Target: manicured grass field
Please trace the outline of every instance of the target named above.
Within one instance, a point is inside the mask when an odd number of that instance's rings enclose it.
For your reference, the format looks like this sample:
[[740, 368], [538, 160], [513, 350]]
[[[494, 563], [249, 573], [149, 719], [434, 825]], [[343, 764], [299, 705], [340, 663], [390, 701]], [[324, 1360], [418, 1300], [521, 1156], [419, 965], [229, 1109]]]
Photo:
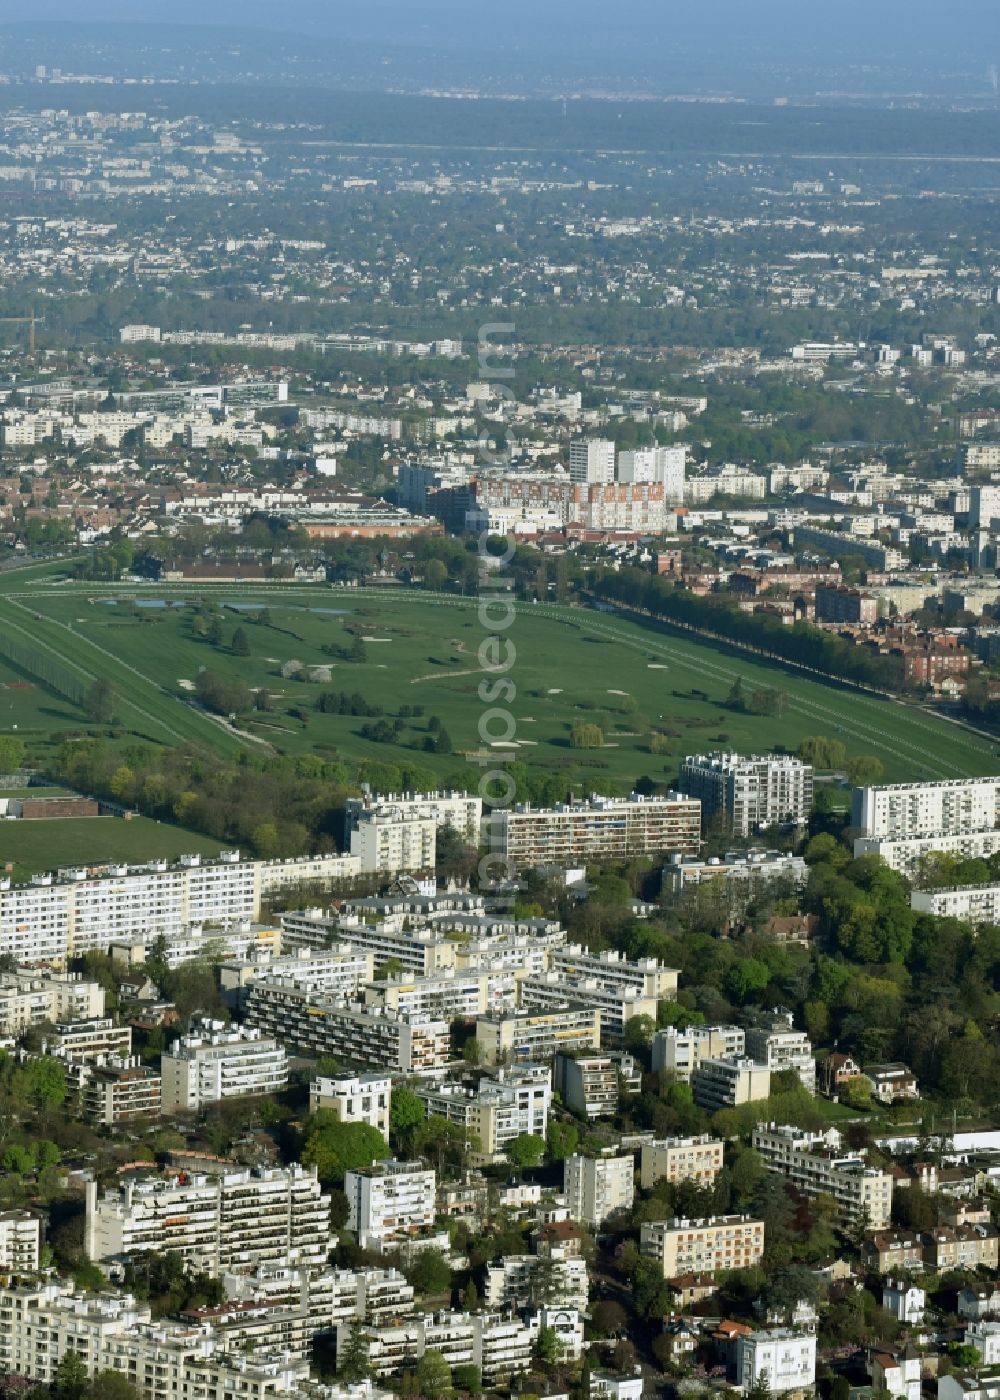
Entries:
[[156, 857], [171, 859], [185, 853], [217, 854], [222, 847], [218, 842], [171, 825], [140, 817], [129, 820], [113, 817], [0, 821], [0, 867], [13, 862], [16, 877], [75, 864], [95, 864], [107, 861], [143, 862]]
[[0, 657], [0, 733], [17, 733], [27, 738], [77, 726], [84, 722], [82, 712], [69, 701], [38, 684], [28, 675], [11, 666]]
[[[230, 754], [241, 742], [183, 702], [201, 666], [269, 690], [274, 710], [239, 722], [281, 751], [416, 762], [447, 779], [462, 766], [464, 754], [484, 751], [478, 723], [488, 706], [477, 695], [483, 674], [476, 654], [485, 634], [473, 600], [408, 590], [154, 585], [139, 588], [31, 581], [7, 576], [0, 594], [0, 626], [5, 608], [81, 669], [106, 673], [123, 698], [122, 723], [166, 742], [180, 742], [170, 731]], [[918, 708], [830, 685], [695, 639], [676, 636], [589, 609], [525, 604], [506, 633], [517, 653], [509, 674], [518, 691], [514, 700], [497, 702], [512, 715], [520, 757], [535, 770], [548, 772], [579, 792], [600, 780], [627, 788], [642, 774], [662, 783], [674, 777], [683, 754], [722, 747], [745, 751], [793, 748], [809, 733], [841, 738], [850, 754], [876, 754], [894, 781], [1000, 772], [1000, 758], [989, 740]], [[407, 718], [397, 744], [376, 743], [358, 732], [371, 719], [319, 713], [314, 706], [320, 692], [331, 690], [359, 692], [393, 718], [403, 706], [423, 706], [422, 716]], [[733, 713], [724, 702], [737, 675], [747, 688], [779, 688], [787, 698], [780, 718]], [[215, 646], [192, 635], [190, 605], [206, 597], [223, 607], [223, 646]], [[583, 720], [599, 724], [607, 742], [600, 750], [572, 750], [569, 730]], [[283, 664], [332, 665], [331, 680], [319, 684], [281, 675]], [[452, 754], [426, 752], [429, 718], [437, 716], [452, 739]], [[365, 660], [334, 659], [322, 648], [351, 644], [350, 628], [365, 636]], [[246, 631], [252, 655], [236, 657], [228, 646], [237, 624]], [[652, 754], [650, 736], [658, 730], [668, 751]], [[254, 621], [254, 608], [268, 608], [269, 625]], [[134, 607], [133, 599], [183, 605]]]

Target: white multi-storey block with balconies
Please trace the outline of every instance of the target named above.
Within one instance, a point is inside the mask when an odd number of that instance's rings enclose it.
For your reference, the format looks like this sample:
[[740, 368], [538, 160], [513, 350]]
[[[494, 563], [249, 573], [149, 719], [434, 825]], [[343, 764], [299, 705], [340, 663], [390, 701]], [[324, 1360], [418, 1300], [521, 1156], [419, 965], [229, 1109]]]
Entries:
[[[16, 1280], [0, 1284], [0, 1314], [5, 1322], [0, 1332], [0, 1371], [25, 1376], [45, 1385], [54, 1380], [61, 1357], [75, 1353], [91, 1381], [108, 1372], [117, 1372], [148, 1400], [176, 1400], [177, 1396], [236, 1397], [240, 1400], [301, 1400], [309, 1377], [309, 1361], [275, 1349], [258, 1348], [250, 1355], [226, 1351], [226, 1339], [204, 1323], [152, 1321], [149, 1305], [137, 1302], [131, 1295], [105, 1292], [86, 1294], [61, 1281], [49, 1279], [28, 1282]], [[388, 1400], [388, 1393], [360, 1388], [343, 1400]]]
[[49, 1023], [102, 1019], [105, 1009], [105, 992], [98, 982], [83, 979], [79, 973], [45, 971], [33, 973], [16, 971], [0, 975], [0, 1036], [18, 1036], [30, 1028]]
[[708, 754], [687, 756], [682, 763], [678, 785], [681, 792], [701, 802], [703, 820], [707, 823], [716, 815], [736, 834], [747, 836], [759, 829], [789, 823], [804, 824], [812, 808], [814, 769], [791, 754], [753, 756], [717, 751]]
[[478, 845], [482, 818], [482, 798], [477, 794], [453, 790], [424, 793], [372, 794], [348, 798], [345, 805], [345, 832], [348, 845], [352, 833], [358, 829], [366, 813], [383, 814], [391, 810], [395, 819], [407, 821], [432, 821], [438, 829], [450, 827], [469, 844]]
[[227, 1028], [224, 1022], [203, 1020], [192, 1027], [191, 1034], [178, 1037], [161, 1058], [163, 1112], [197, 1112], [207, 1104], [231, 1098], [277, 1093], [288, 1082], [288, 1060], [284, 1046], [252, 1027]]
[[88, 1258], [97, 1263], [143, 1253], [174, 1251], [216, 1277], [225, 1270], [248, 1269], [265, 1262], [293, 1262], [316, 1269], [325, 1263], [330, 1247], [330, 1198], [321, 1191], [316, 1172], [293, 1163], [290, 1167], [224, 1171], [213, 1175], [184, 1173], [128, 1178], [99, 1197], [96, 1180], [87, 1182], [85, 1248]]
[[852, 826], [864, 837], [894, 840], [934, 835], [960, 835], [973, 832], [996, 830], [1000, 824], [1000, 777], [979, 777], [930, 782], [862, 787], [854, 790], [852, 808]]
[[490, 1159], [503, 1152], [509, 1143], [524, 1133], [545, 1138], [551, 1101], [551, 1072], [548, 1066], [526, 1064], [495, 1071], [493, 1076], [484, 1076], [473, 1086], [448, 1081], [415, 1086], [415, 1091], [424, 1103], [428, 1114], [438, 1115], [468, 1130], [477, 1140], [479, 1154]]
[[0, 1212], [0, 1271], [16, 1275], [34, 1273], [39, 1269], [41, 1244], [41, 1222], [39, 1217], [25, 1210], [15, 1209]]
[[450, 1024], [447, 1019], [349, 1003], [340, 998], [311, 993], [308, 988], [285, 977], [255, 982], [248, 991], [246, 1021], [290, 1046], [315, 1054], [334, 1056], [348, 1065], [362, 1067], [376, 1065], [400, 1074], [420, 1074], [445, 1068], [451, 1057]]
[[120, 938], [183, 934], [192, 925], [229, 927], [258, 918], [263, 895], [293, 885], [326, 884], [361, 873], [359, 860], [342, 856], [322, 856], [290, 860], [244, 861], [238, 851], [228, 851], [209, 862], [196, 855], [183, 855], [175, 865], [159, 859], [142, 866], [110, 865], [97, 875], [82, 867], [35, 875], [27, 885], [15, 885], [7, 878], [0, 879], [0, 954], [11, 955], [26, 964], [64, 962], [68, 957], [106, 948]]
[[635, 1192], [635, 1162], [632, 1154], [616, 1155], [608, 1153], [594, 1158], [575, 1153], [564, 1160], [563, 1190], [570, 1218], [596, 1228], [613, 1214], [632, 1208]]
[[360, 862], [361, 873], [391, 875], [403, 872], [433, 871], [436, 859], [436, 824], [432, 818], [415, 818], [407, 816], [401, 809], [388, 806], [382, 809], [360, 813], [357, 826], [352, 830], [350, 838], [350, 854]]
[[634, 987], [606, 981], [598, 976], [572, 976], [558, 971], [522, 978], [518, 983], [518, 995], [521, 1008], [527, 1010], [556, 1008], [568, 1001], [597, 1010], [600, 1018], [601, 1044], [621, 1043], [626, 1022], [637, 1017], [649, 1017], [655, 1020], [657, 1012], [657, 998], [643, 994]]
[[688, 1082], [703, 1059], [740, 1059], [746, 1054], [746, 1032], [733, 1024], [711, 1026], [691, 1026], [683, 1030], [671, 1026], [654, 1033], [651, 1050], [653, 1070], [673, 1077], [680, 1082]]
[[882, 1230], [890, 1225], [893, 1185], [893, 1178], [890, 1173], [868, 1165], [862, 1155], [840, 1152], [840, 1135], [834, 1128], [822, 1133], [811, 1133], [793, 1125], [758, 1124], [753, 1133], [753, 1146], [771, 1169], [780, 1172], [808, 1197], [831, 1196], [837, 1203], [841, 1219], [845, 1224], [855, 1227], [862, 1225], [871, 1230]]
[[377, 1162], [367, 1169], [346, 1172], [344, 1188], [348, 1203], [347, 1229], [354, 1233], [362, 1248], [387, 1249], [413, 1233], [428, 1230], [434, 1225], [436, 1210], [436, 1172], [420, 1163], [391, 1160]]
[[534, 1254], [515, 1254], [505, 1256], [487, 1265], [484, 1280], [484, 1301], [487, 1307], [507, 1309], [526, 1306], [539, 1301], [572, 1307], [586, 1312], [589, 1298], [588, 1262], [582, 1257], [543, 1258]]
[[543, 809], [525, 805], [495, 810], [491, 818], [491, 847], [515, 870], [541, 864], [575, 865], [589, 861], [620, 861], [643, 855], [676, 852], [695, 854], [701, 847], [701, 807], [696, 799], [673, 793], [657, 797], [633, 793], [628, 799], [596, 796]]
[[805, 1032], [795, 1030], [791, 1024], [791, 1013], [785, 1019], [778, 1018], [768, 1023], [748, 1028], [746, 1032], [746, 1048], [748, 1055], [756, 1061], [767, 1066], [771, 1073], [786, 1070], [794, 1071], [809, 1093], [816, 1094], [816, 1063], [811, 1041]]
[[677, 992], [679, 972], [651, 957], [630, 960], [623, 954], [614, 950], [591, 951], [577, 944], [551, 946], [548, 955], [548, 970], [572, 981], [590, 978], [597, 979], [609, 987], [632, 989], [640, 995], [657, 999], [672, 999]]

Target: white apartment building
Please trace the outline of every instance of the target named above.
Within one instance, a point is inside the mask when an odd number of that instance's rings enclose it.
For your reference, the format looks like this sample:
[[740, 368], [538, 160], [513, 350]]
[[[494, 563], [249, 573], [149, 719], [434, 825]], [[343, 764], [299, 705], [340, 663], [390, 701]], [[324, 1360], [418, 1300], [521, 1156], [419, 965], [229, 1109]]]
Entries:
[[130, 1026], [118, 1024], [111, 1016], [98, 1019], [58, 1023], [43, 1041], [43, 1051], [58, 1058], [74, 1063], [95, 1062], [110, 1055], [131, 1055], [132, 1031]]
[[662, 888], [664, 892], [679, 896], [688, 887], [714, 881], [723, 881], [733, 905], [749, 901], [758, 886], [777, 879], [790, 879], [798, 885], [804, 884], [809, 873], [804, 858], [786, 852], [758, 850], [746, 852], [727, 852], [723, 857], [706, 860], [696, 857], [673, 856], [662, 870]]
[[771, 1073], [790, 1069], [796, 1073], [809, 1093], [816, 1094], [816, 1064], [811, 1041], [804, 1032], [797, 1031], [786, 1021], [779, 1020], [769, 1026], [749, 1027], [746, 1032], [746, 1052], [752, 1059], [767, 1066]]
[[304, 1267], [322, 1267], [330, 1247], [330, 1200], [320, 1189], [316, 1171], [294, 1163], [291, 1167], [225, 1171], [217, 1175], [185, 1174], [129, 1178], [98, 1197], [96, 1180], [88, 1180], [85, 1237], [86, 1256], [97, 1263], [141, 1253], [175, 1251], [215, 1277], [226, 1270], [239, 1271], [267, 1262], [297, 1262]]
[[322, 1110], [332, 1111], [340, 1121], [347, 1123], [364, 1123], [376, 1129], [387, 1141], [389, 1132], [392, 1084], [391, 1077], [378, 1073], [370, 1073], [352, 1076], [318, 1077], [310, 1083], [310, 1113]]
[[[5, 1322], [0, 1334], [0, 1371], [25, 1376], [44, 1384], [52, 1381], [59, 1361], [69, 1350], [79, 1354], [90, 1379], [106, 1371], [120, 1372], [148, 1400], [174, 1400], [181, 1395], [246, 1400], [304, 1400], [309, 1376], [309, 1361], [264, 1348], [249, 1355], [225, 1352], [224, 1344], [207, 1324], [152, 1322], [149, 1307], [124, 1294], [74, 1292], [72, 1286], [60, 1281], [40, 1280], [32, 1283], [10, 1282], [0, 1285], [0, 1310]], [[386, 1394], [361, 1385], [343, 1396], [343, 1400], [389, 1400]]]
[[348, 1201], [348, 1230], [352, 1231], [363, 1248], [384, 1250], [412, 1235], [433, 1228], [436, 1212], [436, 1172], [420, 1164], [391, 1160], [376, 1163], [365, 1171], [347, 1171], [344, 1188]]
[[437, 828], [450, 827], [470, 844], [479, 845], [482, 817], [482, 801], [481, 796], [453, 790], [426, 793], [374, 794], [347, 798], [345, 814], [345, 837], [348, 842], [353, 831], [357, 830], [364, 815], [370, 813], [381, 815], [391, 812], [397, 820], [414, 821], [431, 820]]
[[976, 924], [1000, 924], [1000, 884], [987, 884], [976, 886], [956, 886], [940, 889], [911, 891], [910, 901], [912, 909], [937, 916], [951, 917]]
[[491, 1160], [503, 1153], [509, 1143], [523, 1133], [545, 1137], [551, 1102], [552, 1082], [549, 1066], [526, 1064], [496, 1071], [495, 1077], [482, 1077], [474, 1087], [452, 1082], [442, 1082], [415, 1086], [414, 1090], [424, 1103], [428, 1114], [439, 1115], [465, 1128], [478, 1139], [480, 1155]]
[[764, 1223], [748, 1216], [730, 1215], [694, 1219], [676, 1218], [669, 1220], [642, 1223], [640, 1231], [640, 1254], [660, 1263], [664, 1279], [672, 1279], [686, 1273], [714, 1273], [755, 1266], [761, 1261], [764, 1244]]
[[419, 1074], [445, 1068], [451, 1057], [449, 1022], [445, 1019], [398, 1013], [390, 1009], [350, 1004], [329, 995], [311, 993], [308, 988], [285, 977], [254, 982], [249, 989], [246, 1006], [247, 1023], [276, 1038], [305, 1052], [320, 1056], [331, 1055], [349, 1065], [365, 1068], [374, 1065], [398, 1074]]
[[623, 451], [618, 454], [616, 479], [620, 482], [628, 484], [658, 483], [665, 487], [665, 496], [669, 503], [678, 505], [683, 502], [687, 456], [687, 448], [680, 446], [638, 448], [632, 451]]
[[695, 854], [700, 847], [701, 809], [698, 800], [672, 793], [665, 796], [632, 795], [625, 799], [598, 796], [549, 808], [534, 808], [527, 804], [493, 812], [490, 824], [490, 848], [504, 858], [510, 868], [521, 869], [537, 865], [578, 865], [593, 861], [624, 861], [634, 856], [679, 851]]
[[851, 821], [862, 837], [898, 840], [936, 835], [959, 836], [975, 832], [993, 832], [1000, 824], [1000, 776], [863, 787], [854, 789]]
[[569, 474], [571, 483], [585, 485], [601, 485], [613, 483], [615, 479], [616, 453], [615, 443], [610, 440], [595, 439], [591, 440], [575, 440], [569, 444]]
[[608, 982], [596, 976], [573, 977], [556, 972], [519, 979], [517, 990], [520, 1007], [532, 1010], [558, 1008], [569, 1000], [581, 1006], [595, 1008], [599, 1014], [602, 1045], [621, 1043], [625, 1025], [631, 1018], [648, 1016], [655, 1020], [657, 1012], [657, 998], [643, 994], [633, 987]]
[[359, 860], [361, 872], [391, 875], [403, 872], [434, 871], [436, 856], [436, 824], [432, 818], [410, 818], [399, 808], [386, 807], [377, 811], [364, 811], [359, 814], [358, 824], [350, 835], [350, 854]]
[[401, 911], [369, 923], [361, 913], [328, 914], [318, 907], [283, 914], [281, 920], [283, 947], [294, 949], [323, 949], [332, 942], [345, 943], [355, 951], [373, 953], [375, 969], [390, 960], [398, 960], [411, 976], [424, 977], [442, 969], [455, 966], [457, 961], [456, 944], [435, 929]]
[[14, 1209], [0, 1213], [0, 1272], [21, 1275], [37, 1272], [40, 1266], [41, 1222], [39, 1218], [24, 1210]]
[[791, 822], [803, 825], [812, 809], [814, 769], [792, 755], [749, 756], [716, 751], [705, 755], [689, 755], [680, 768], [679, 791], [701, 802], [703, 819], [707, 824], [717, 813], [734, 833], [747, 836], [759, 829]]
[[[371, 1008], [390, 1008], [401, 1013], [440, 1017], [446, 1019], [472, 1019], [489, 1011], [513, 1005], [513, 977], [496, 979], [486, 972], [465, 971], [449, 968], [427, 976], [415, 978], [404, 973], [369, 983], [364, 990], [364, 1003]], [[509, 982], [509, 992], [504, 996], [503, 986]]]
[[342, 856], [270, 861], [244, 861], [233, 850], [208, 863], [196, 855], [183, 856], [175, 866], [159, 860], [143, 866], [112, 865], [96, 877], [83, 868], [33, 876], [27, 885], [13, 885], [8, 878], [0, 879], [0, 955], [11, 955], [24, 964], [59, 963], [90, 950], [104, 950], [116, 939], [182, 934], [192, 925], [216, 924], [225, 927], [259, 918], [262, 896], [293, 884], [328, 884], [360, 874], [360, 862]]
[[632, 962], [622, 953], [615, 950], [605, 950], [595, 953], [577, 944], [550, 947], [548, 955], [548, 969], [568, 979], [595, 978], [610, 986], [632, 988], [642, 995], [656, 999], [672, 999], [677, 992], [679, 973], [653, 958], [641, 958]]
[[587, 1310], [589, 1298], [588, 1266], [585, 1259], [579, 1256], [546, 1259], [534, 1254], [515, 1254], [506, 1256], [487, 1265], [485, 1269], [483, 1299], [488, 1308], [508, 1310], [528, 1306], [539, 1301], [571, 1307], [583, 1312]]
[[932, 854], [946, 854], [966, 858], [988, 859], [1000, 851], [1000, 830], [984, 830], [952, 835], [937, 834], [907, 838], [859, 837], [854, 840], [853, 851], [855, 858], [865, 855], [878, 855], [891, 869], [908, 876], [913, 875], [926, 857]]
[[47, 970], [37, 973], [17, 971], [0, 975], [0, 1035], [17, 1037], [33, 1027], [48, 1023], [102, 1019], [105, 1011], [105, 992], [98, 982], [84, 980], [80, 974]]
[[207, 1104], [231, 1098], [275, 1093], [284, 1088], [288, 1080], [288, 1062], [284, 1046], [252, 1027], [227, 1028], [223, 1022], [202, 1021], [191, 1034], [179, 1037], [161, 1057], [163, 1112], [197, 1112]]
[[862, 1155], [837, 1153], [840, 1135], [833, 1130], [826, 1134], [814, 1134], [790, 1125], [771, 1124], [758, 1124], [753, 1133], [753, 1145], [770, 1168], [784, 1175], [807, 1196], [831, 1195], [837, 1202], [842, 1222], [855, 1227], [864, 1221], [870, 1230], [885, 1230], [890, 1225], [893, 1181], [890, 1173], [868, 1166]]
[[815, 1384], [817, 1339], [814, 1333], [799, 1332], [784, 1328], [770, 1328], [737, 1337], [735, 1366], [737, 1386], [746, 1394], [759, 1385], [765, 1385], [772, 1395], [793, 1391], [811, 1391]]
[[651, 1050], [653, 1071], [672, 1076], [681, 1082], [689, 1082], [693, 1072], [704, 1059], [743, 1059], [746, 1053], [746, 1033], [742, 1028], [732, 1025], [692, 1026], [683, 1031], [671, 1026], [654, 1033]]
[[643, 1143], [640, 1151], [640, 1185], [646, 1191], [663, 1178], [672, 1183], [691, 1180], [703, 1185], [712, 1185], [723, 1165], [724, 1143], [707, 1135], [670, 1138]]
[[[544, 1308], [528, 1319], [483, 1312], [472, 1314], [447, 1311], [415, 1315], [394, 1327], [364, 1328], [368, 1340], [369, 1362], [377, 1378], [395, 1375], [413, 1366], [428, 1351], [440, 1352], [450, 1368], [472, 1364], [480, 1369], [484, 1382], [492, 1388], [508, 1389], [510, 1377], [530, 1369], [540, 1326], [552, 1326], [561, 1313], [578, 1318], [572, 1309]], [[337, 1349], [345, 1345], [350, 1329], [346, 1325], [337, 1327]]]
[[374, 975], [374, 955], [343, 942], [321, 950], [301, 945], [285, 956], [275, 957], [231, 958], [219, 964], [219, 978], [224, 992], [239, 996], [256, 981], [279, 978], [307, 987], [312, 991], [336, 995], [348, 999], [354, 998]]
[[708, 1058], [701, 1061], [690, 1077], [695, 1104], [711, 1112], [767, 1098], [770, 1093], [770, 1071], [767, 1066], [748, 1059], [726, 1060]]
[[635, 1164], [633, 1155], [604, 1155], [594, 1158], [575, 1153], [564, 1160], [563, 1191], [570, 1218], [596, 1228], [617, 1212], [630, 1209], [634, 1201], [635, 1187]]
[[637, 1061], [627, 1052], [618, 1051], [609, 1053], [577, 1055], [557, 1054], [554, 1060], [554, 1085], [567, 1108], [591, 1120], [616, 1114], [622, 1087], [629, 1093], [638, 1093], [641, 1089], [641, 1069]]

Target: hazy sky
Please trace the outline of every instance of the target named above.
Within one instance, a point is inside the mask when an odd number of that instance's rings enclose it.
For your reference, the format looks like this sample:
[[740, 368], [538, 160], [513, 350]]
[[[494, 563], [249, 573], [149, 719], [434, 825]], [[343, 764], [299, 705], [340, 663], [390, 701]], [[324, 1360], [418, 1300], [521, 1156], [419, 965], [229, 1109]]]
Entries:
[[259, 0], [0, 0], [0, 22], [48, 20], [183, 23], [255, 26], [348, 39], [507, 49], [531, 44], [556, 54], [562, 44], [572, 48], [611, 45], [618, 49], [661, 47], [666, 64], [674, 47], [704, 47], [713, 59], [737, 55], [742, 47], [772, 48], [776, 56], [829, 49], [860, 62], [919, 52], [980, 55], [984, 64], [1000, 57], [1000, 8], [996, 0], [951, 0], [947, 6], [932, 0], [730, 0], [545, 0], [363, 0], [287, 0], [282, 4]]

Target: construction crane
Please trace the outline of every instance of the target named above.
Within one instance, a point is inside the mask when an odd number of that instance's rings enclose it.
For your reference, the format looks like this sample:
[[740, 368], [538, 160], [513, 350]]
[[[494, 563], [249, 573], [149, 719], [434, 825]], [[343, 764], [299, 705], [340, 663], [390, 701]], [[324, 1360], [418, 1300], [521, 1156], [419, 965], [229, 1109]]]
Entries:
[[0, 317], [0, 324], [27, 324], [29, 328], [29, 349], [31, 357], [34, 358], [36, 349], [36, 325], [44, 322], [44, 318], [37, 318], [33, 308], [29, 316], [13, 317]]

